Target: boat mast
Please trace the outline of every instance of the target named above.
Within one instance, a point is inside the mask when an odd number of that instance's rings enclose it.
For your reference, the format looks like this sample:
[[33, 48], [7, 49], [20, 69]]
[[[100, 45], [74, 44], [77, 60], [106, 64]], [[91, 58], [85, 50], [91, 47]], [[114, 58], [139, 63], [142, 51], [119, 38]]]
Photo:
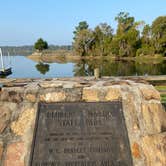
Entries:
[[2, 69], [4, 72], [5, 67], [4, 69], [4, 64], [2, 54], [2, 49], [0, 47], [0, 51], [1, 63]]
[[8, 54], [9, 66], [11, 65], [11, 59], [9, 51], [8, 50]]

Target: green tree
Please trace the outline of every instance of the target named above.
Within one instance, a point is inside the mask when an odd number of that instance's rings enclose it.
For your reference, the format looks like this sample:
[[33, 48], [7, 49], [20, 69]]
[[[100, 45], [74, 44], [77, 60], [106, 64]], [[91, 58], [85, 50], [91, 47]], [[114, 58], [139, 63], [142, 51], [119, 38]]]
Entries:
[[146, 24], [143, 29], [141, 39], [141, 46], [137, 51], [136, 55], [139, 56], [144, 55], [142, 56], [147, 55], [154, 55], [154, 48], [152, 44], [152, 30], [150, 25]]
[[120, 39], [115, 35], [112, 40], [110, 47], [111, 53], [118, 58], [119, 54], [119, 45]]
[[143, 29], [142, 34], [142, 44], [146, 44], [144, 45], [149, 44], [147, 45], [151, 44], [152, 33], [151, 26], [147, 24], [146, 24]]
[[83, 22], [80, 22], [78, 26], [75, 27], [74, 36], [73, 41], [74, 39], [73, 43], [73, 47], [76, 54], [82, 56], [88, 55], [88, 53], [90, 49], [91, 45], [92, 33], [90, 29], [88, 29], [89, 26], [86, 21], [81, 21]]
[[74, 50], [77, 55], [84, 56], [88, 55], [91, 49], [91, 45], [93, 38], [93, 36], [92, 31], [91, 31], [88, 29], [84, 29], [78, 32], [80, 33], [77, 34], [74, 42], [73, 45]]
[[74, 39], [75, 40], [80, 31], [85, 30], [87, 30], [89, 26], [87, 22], [85, 21], [81, 21], [80, 23], [79, 21], [79, 25], [75, 27], [75, 31], [73, 32], [74, 36], [73, 40]]
[[157, 53], [161, 54], [166, 55], [166, 16], [161, 16], [157, 18], [153, 21], [152, 26], [152, 36], [153, 44], [155, 49], [155, 53]]
[[110, 25], [107, 24], [107, 23], [103, 23], [99, 25], [94, 29], [93, 34], [93, 41], [92, 45], [93, 47], [92, 51], [95, 56], [98, 55], [98, 56], [102, 56], [109, 55], [110, 53], [110, 47], [113, 35], [113, 30]]
[[45, 41], [41, 38], [40, 37], [34, 45], [34, 48], [40, 51], [43, 51], [44, 49], [48, 49], [48, 45], [46, 41]]
[[111, 45], [111, 49], [112, 53], [122, 57], [127, 56], [135, 56], [136, 54], [136, 50], [139, 48], [140, 44], [140, 34], [138, 28], [142, 23], [143, 22], [135, 22], [134, 19], [135, 21], [134, 17], [130, 17], [129, 14], [130, 13], [120, 12], [116, 18], [115, 19], [118, 23], [118, 25], [117, 32], [112, 41]]
[[117, 58], [130, 56], [133, 57], [143, 55], [153, 55], [156, 53], [166, 55], [166, 16], [161, 16], [155, 19], [152, 25], [153, 26], [147, 25], [142, 21], [136, 22], [134, 17], [130, 16], [129, 13], [124, 12], [120, 12], [115, 19], [118, 24], [116, 34], [113, 34], [113, 30], [109, 24], [105, 23], [100, 24], [93, 29], [89, 29], [89, 26], [86, 21], [80, 22], [73, 33], [74, 33], [74, 39], [73, 46], [75, 53], [82, 56], [91, 55], [96, 56], [115, 55]]
[[118, 22], [117, 35], [120, 35], [126, 32], [132, 27], [133, 27], [134, 23], [134, 19], [135, 21], [134, 17], [130, 17], [129, 14], [129, 13], [124, 12], [120, 12], [115, 18], [116, 21]]

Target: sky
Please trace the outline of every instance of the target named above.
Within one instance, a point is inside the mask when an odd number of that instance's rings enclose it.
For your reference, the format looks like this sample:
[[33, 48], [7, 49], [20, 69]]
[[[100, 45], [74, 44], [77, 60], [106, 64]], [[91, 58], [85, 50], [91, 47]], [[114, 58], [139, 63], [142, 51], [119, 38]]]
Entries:
[[100, 23], [106, 23], [110, 24], [115, 31], [117, 25], [114, 19], [118, 13], [122, 11], [129, 12], [131, 16], [135, 17], [136, 21], [140, 20], [144, 20], [146, 23], [151, 24], [153, 20], [159, 16], [166, 16], [166, 0], [0, 0], [0, 46], [14, 46], [29, 45], [33, 45], [36, 40], [41, 37], [49, 43], [47, 44], [62, 45], [69, 45], [72, 43], [73, 33], [75, 26], [77, 26], [80, 21], [87, 21], [90, 27], [93, 28]]

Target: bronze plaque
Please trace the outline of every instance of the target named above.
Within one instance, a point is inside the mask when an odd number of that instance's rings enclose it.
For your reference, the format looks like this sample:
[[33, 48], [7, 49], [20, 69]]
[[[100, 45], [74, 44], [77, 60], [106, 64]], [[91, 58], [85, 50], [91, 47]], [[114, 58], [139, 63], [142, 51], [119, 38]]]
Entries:
[[128, 137], [122, 110], [122, 103], [117, 101], [118, 102], [107, 102], [87, 103], [83, 102], [79, 103], [60, 103], [48, 104], [40, 103], [36, 122], [36, 128], [34, 134], [34, 139], [32, 149], [30, 162], [30, 166], [133, 166], [132, 161], [129, 144]]

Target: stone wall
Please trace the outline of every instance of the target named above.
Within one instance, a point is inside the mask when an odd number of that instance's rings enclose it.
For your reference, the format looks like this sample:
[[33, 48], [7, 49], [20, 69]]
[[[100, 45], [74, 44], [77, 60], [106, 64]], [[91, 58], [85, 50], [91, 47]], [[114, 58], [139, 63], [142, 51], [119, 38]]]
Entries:
[[103, 78], [95, 81], [93, 78], [62, 78], [60, 79], [33, 79], [18, 80], [16, 79], [4, 79], [0, 80], [3, 85], [0, 89], [0, 166], [28, 166], [33, 133], [38, 102], [72, 102], [87, 101], [85, 102], [111, 101], [120, 100], [123, 104], [123, 110], [128, 133], [134, 166], [163, 166], [166, 162], [166, 113], [160, 102], [160, 95], [154, 88], [154, 87], [144, 82], [128, 80]]

